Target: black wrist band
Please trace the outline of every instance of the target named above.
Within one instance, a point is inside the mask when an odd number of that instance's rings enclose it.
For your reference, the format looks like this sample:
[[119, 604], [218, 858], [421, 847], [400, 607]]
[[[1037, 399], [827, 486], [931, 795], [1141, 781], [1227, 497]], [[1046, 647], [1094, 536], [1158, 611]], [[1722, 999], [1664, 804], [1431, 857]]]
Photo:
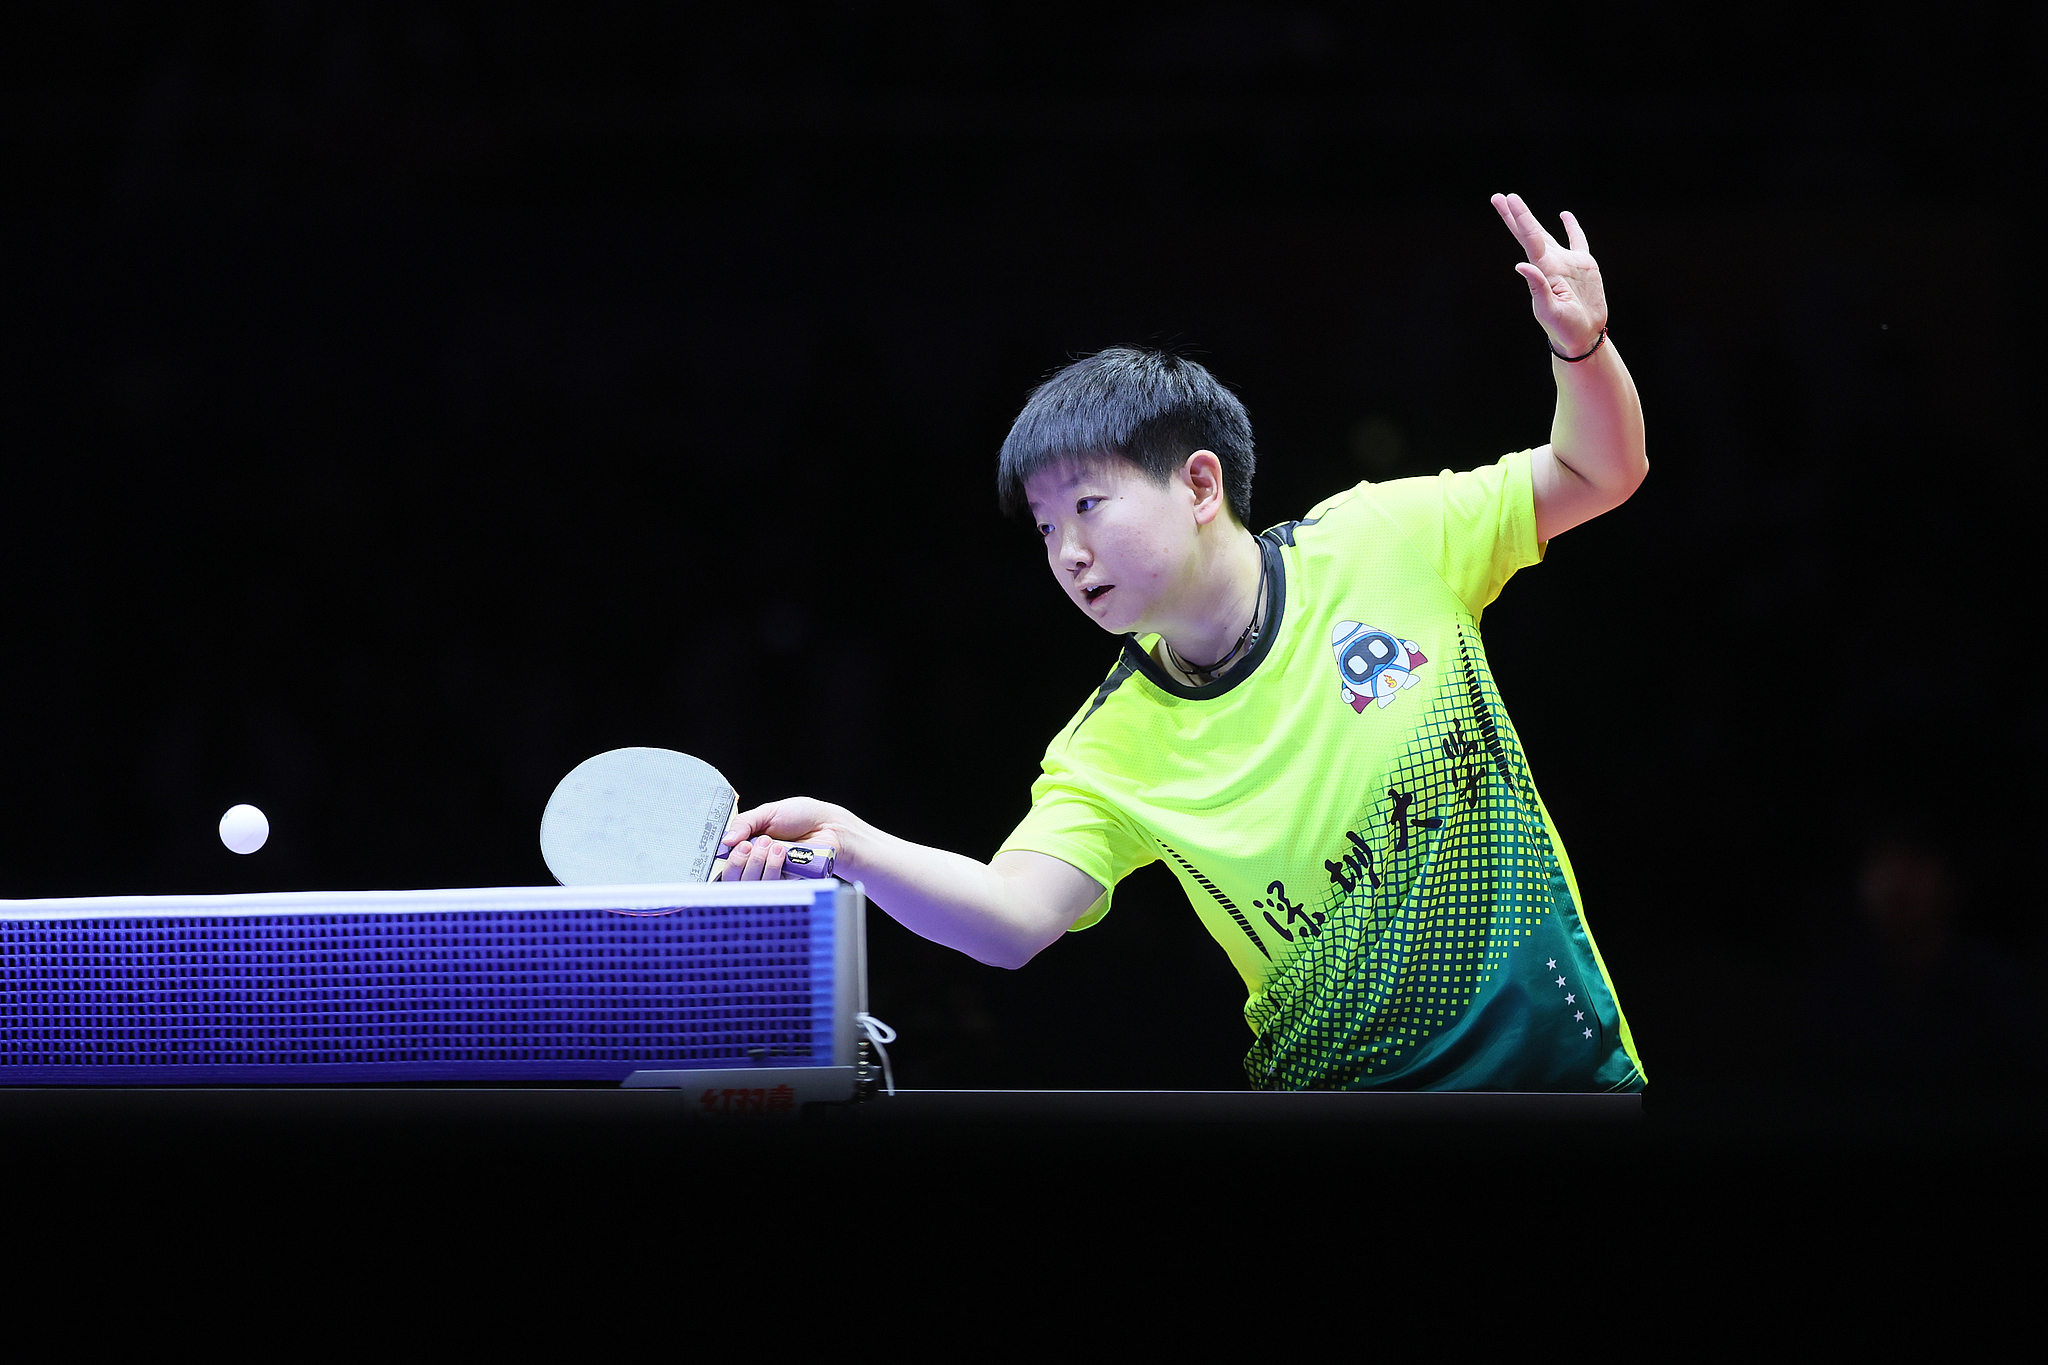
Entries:
[[1581, 355], [1575, 356], [1568, 356], [1561, 353], [1546, 339], [1546, 345], [1553, 356], [1568, 363], [1576, 363], [1588, 359], [1603, 346], [1607, 337], [1607, 329], [1603, 327], [1594, 345]]

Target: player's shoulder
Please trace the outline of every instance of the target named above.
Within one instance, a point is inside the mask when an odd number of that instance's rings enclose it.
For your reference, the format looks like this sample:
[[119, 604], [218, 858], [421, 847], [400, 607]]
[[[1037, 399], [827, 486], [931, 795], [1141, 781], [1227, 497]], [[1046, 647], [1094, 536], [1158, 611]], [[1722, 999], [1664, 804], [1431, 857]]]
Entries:
[[1368, 524], [1410, 530], [1437, 523], [1450, 507], [1498, 498], [1529, 482], [1527, 450], [1466, 470], [1442, 469], [1438, 474], [1361, 482], [1320, 501], [1302, 518], [1268, 529], [1266, 536], [1289, 546], [1342, 536]]
[[[1384, 499], [1396, 483], [1429, 482], [1425, 480], [1400, 480], [1389, 483], [1362, 482], [1332, 495], [1315, 504], [1301, 517], [1272, 526], [1262, 533], [1264, 538], [1287, 547], [1310, 547], [1350, 539], [1353, 532], [1362, 525], [1388, 521]], [[1393, 495], [1398, 501], [1405, 490], [1394, 489]]]
[[1093, 689], [1050, 743], [1047, 755], [1088, 753], [1100, 758], [1104, 753], [1113, 754], [1133, 737], [1129, 726], [1143, 723], [1134, 713], [1134, 703], [1142, 701], [1143, 687], [1134, 686], [1139, 670], [1131, 655], [1135, 647], [1128, 642], [1102, 680]]

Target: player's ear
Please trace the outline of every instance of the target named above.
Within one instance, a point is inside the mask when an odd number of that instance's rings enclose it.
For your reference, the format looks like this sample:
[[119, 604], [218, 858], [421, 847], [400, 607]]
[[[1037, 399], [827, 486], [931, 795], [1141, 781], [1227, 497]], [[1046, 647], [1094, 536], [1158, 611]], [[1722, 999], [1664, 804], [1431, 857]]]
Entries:
[[1183, 475], [1194, 497], [1194, 513], [1197, 524], [1207, 525], [1220, 515], [1226, 503], [1222, 482], [1220, 459], [1215, 453], [1201, 448], [1190, 455], [1184, 465]]

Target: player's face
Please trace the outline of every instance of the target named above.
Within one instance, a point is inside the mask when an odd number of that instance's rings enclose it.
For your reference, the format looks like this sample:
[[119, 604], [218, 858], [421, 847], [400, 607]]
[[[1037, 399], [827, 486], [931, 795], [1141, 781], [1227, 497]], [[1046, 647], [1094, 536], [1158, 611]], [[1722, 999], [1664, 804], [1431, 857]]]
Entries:
[[1194, 564], [1197, 525], [1193, 513], [1194, 494], [1181, 479], [1156, 483], [1137, 466], [1120, 458], [1073, 462], [1043, 470], [1025, 483], [1026, 499], [1055, 577], [1069, 597], [1091, 620], [1113, 633], [1158, 631], [1188, 583]]

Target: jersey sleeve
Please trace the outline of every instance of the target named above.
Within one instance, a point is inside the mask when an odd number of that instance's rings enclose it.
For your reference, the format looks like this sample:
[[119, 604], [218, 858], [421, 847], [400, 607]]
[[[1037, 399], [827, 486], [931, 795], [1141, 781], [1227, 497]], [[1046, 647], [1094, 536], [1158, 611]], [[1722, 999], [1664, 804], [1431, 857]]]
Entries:
[[1077, 930], [1092, 926], [1108, 913], [1115, 885], [1131, 872], [1159, 857], [1147, 838], [1057, 755], [1056, 749], [1047, 752], [1041, 776], [1032, 784], [1032, 807], [998, 852], [1021, 850], [1041, 853], [1062, 860], [1101, 884], [1103, 895], [1071, 928]]
[[1547, 547], [1536, 537], [1530, 450], [1508, 454], [1495, 463], [1462, 473], [1445, 470], [1434, 478], [1410, 478], [1362, 486], [1357, 497], [1339, 495], [1356, 506], [1361, 502], [1377, 507], [1421, 553], [1477, 620], [1515, 572], [1540, 562]]

